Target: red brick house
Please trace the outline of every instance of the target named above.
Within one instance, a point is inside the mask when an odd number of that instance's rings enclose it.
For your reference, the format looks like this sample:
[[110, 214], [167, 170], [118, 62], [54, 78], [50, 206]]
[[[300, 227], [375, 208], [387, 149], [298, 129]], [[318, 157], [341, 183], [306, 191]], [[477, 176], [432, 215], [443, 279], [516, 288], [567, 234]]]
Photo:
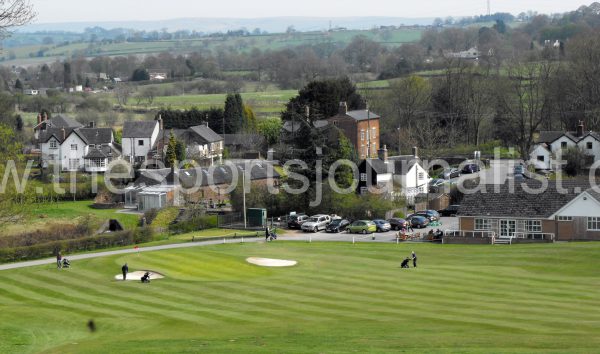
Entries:
[[351, 142], [354, 146], [358, 156], [362, 160], [368, 158], [377, 158], [380, 142], [380, 116], [368, 110], [360, 110], [348, 111], [346, 102], [340, 102], [339, 111], [337, 115], [326, 120], [332, 125], [338, 127]]

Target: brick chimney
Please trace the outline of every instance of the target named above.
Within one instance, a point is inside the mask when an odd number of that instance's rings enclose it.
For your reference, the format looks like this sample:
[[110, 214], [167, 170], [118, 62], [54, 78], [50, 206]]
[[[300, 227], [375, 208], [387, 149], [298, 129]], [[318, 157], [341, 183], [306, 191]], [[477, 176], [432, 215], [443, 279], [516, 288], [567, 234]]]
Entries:
[[412, 150], [414, 158], [418, 158], [418, 149], [417, 147], [413, 147]]
[[64, 141], [65, 139], [66, 141], [66, 132], [64, 128], [61, 128], [62, 138], [63, 143]]
[[339, 105], [339, 112], [337, 112], [341, 115], [346, 115], [348, 111], [347, 104], [345, 101], [341, 101]]
[[378, 151], [378, 158], [383, 161], [386, 162], [388, 162], [388, 152], [387, 147], [385, 144], [382, 149], [381, 147]]
[[157, 119], [159, 123], [159, 129], [160, 131], [164, 130], [164, 126], [162, 118], [161, 114], [160, 116], [159, 114]]
[[584, 128], [584, 123], [583, 121], [579, 121], [577, 128], [576, 136], [578, 137], [582, 137], [584, 135], [584, 131], [585, 127]]
[[89, 128], [95, 128], [95, 122], [91, 121], [93, 122], [89, 122], [88, 125]]

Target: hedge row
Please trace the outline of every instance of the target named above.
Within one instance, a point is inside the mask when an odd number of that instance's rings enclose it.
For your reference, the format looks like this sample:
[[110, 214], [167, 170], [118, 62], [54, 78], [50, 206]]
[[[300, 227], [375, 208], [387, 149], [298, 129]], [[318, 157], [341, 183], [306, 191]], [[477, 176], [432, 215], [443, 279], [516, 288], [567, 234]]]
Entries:
[[24, 247], [6, 248], [0, 249], [0, 262], [4, 263], [51, 257], [55, 256], [59, 251], [64, 255], [84, 251], [88, 251], [128, 245], [152, 241], [153, 234], [151, 228], [143, 228], [135, 231], [129, 230], [120, 232], [103, 234], [95, 236], [66, 240], [55, 241]]

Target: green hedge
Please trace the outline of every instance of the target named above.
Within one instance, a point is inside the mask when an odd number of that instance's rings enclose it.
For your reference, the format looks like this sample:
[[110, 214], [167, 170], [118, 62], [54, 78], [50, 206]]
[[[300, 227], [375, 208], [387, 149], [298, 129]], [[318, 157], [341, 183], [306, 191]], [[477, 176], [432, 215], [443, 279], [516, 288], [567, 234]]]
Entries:
[[109, 248], [147, 242], [152, 241], [153, 234], [151, 228], [142, 228], [135, 231], [130, 230], [113, 233], [108, 233], [90, 237], [84, 237], [76, 239], [54, 241], [25, 247], [6, 248], [0, 249], [0, 262], [4, 263], [51, 257], [55, 256], [59, 250], [64, 255], [66, 255], [77, 252]]
[[191, 232], [205, 229], [216, 228], [218, 223], [216, 215], [208, 215], [202, 216], [194, 217], [188, 220], [177, 223], [169, 226], [170, 231], [176, 234], [187, 233]]

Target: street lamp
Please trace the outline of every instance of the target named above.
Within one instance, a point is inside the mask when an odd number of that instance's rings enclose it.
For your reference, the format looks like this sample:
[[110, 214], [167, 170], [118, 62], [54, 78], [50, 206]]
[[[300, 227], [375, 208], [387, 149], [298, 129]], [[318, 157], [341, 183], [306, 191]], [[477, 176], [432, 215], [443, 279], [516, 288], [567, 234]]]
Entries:
[[245, 171], [243, 167], [239, 167], [242, 172], [242, 177], [243, 197], [243, 209], [244, 225], [244, 229], [248, 228], [247, 227], [246, 208], [246, 202], [245, 193], [246, 195], [245, 188]]

